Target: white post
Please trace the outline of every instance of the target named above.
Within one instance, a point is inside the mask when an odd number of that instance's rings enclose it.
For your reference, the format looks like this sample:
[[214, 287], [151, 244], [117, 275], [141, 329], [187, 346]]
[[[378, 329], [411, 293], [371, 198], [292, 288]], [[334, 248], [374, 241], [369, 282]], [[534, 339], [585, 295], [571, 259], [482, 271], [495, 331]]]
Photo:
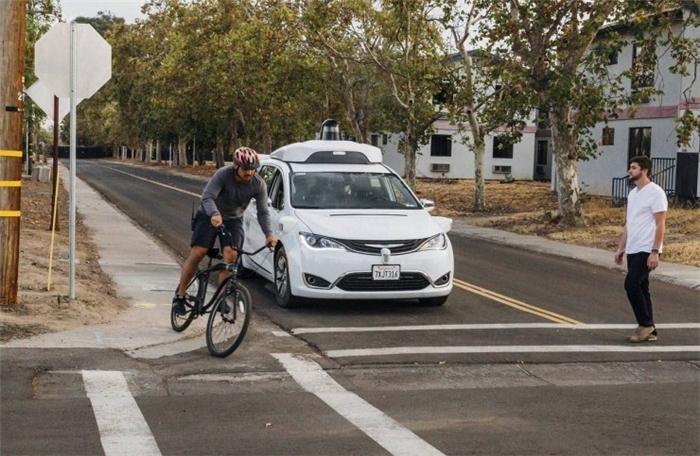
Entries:
[[76, 226], [76, 129], [77, 117], [76, 113], [77, 103], [77, 98], [76, 94], [77, 86], [77, 68], [76, 23], [71, 21], [70, 46], [70, 187], [69, 222], [69, 300], [75, 300], [75, 272]]
[[193, 150], [192, 157], [193, 167], [195, 167], [197, 166], [196, 159], [196, 135], [194, 135], [193, 140]]

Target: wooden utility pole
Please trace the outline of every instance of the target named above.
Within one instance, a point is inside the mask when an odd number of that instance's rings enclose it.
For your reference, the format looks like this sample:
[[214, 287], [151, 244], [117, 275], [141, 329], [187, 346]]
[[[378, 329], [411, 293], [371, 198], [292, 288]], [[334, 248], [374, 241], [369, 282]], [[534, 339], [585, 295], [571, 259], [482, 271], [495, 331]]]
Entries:
[[26, 0], [14, 0], [12, 1], [0, 1], [0, 306], [15, 306], [17, 302], [20, 220], [22, 156], [23, 94], [24, 58], [26, 18]]

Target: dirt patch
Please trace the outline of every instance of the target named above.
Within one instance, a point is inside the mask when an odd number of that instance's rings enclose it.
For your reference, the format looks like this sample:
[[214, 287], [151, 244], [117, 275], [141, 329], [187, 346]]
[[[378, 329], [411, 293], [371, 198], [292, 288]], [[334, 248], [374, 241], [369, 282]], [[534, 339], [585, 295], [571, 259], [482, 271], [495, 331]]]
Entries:
[[116, 298], [113, 283], [110, 277], [101, 270], [97, 248], [89, 231], [79, 216], [76, 231], [76, 251], [78, 262], [76, 269], [76, 301], [68, 301], [68, 225], [67, 220], [68, 194], [61, 186], [59, 196], [59, 229], [56, 233], [51, 290], [46, 292], [49, 266], [49, 253], [51, 241], [50, 220], [51, 184], [37, 182], [30, 179], [22, 179], [22, 216], [20, 232], [20, 249], [18, 299], [18, 306], [0, 308], [0, 341], [44, 333], [71, 329], [79, 326], [107, 322], [129, 305], [125, 302]]

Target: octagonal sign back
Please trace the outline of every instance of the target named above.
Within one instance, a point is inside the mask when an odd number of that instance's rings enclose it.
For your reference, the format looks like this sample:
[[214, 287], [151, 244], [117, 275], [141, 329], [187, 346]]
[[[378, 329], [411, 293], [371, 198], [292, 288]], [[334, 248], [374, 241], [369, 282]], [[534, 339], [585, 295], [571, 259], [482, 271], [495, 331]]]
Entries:
[[[36, 42], [35, 49], [35, 72], [39, 79], [59, 98], [70, 96], [70, 47], [71, 23], [60, 23], [55, 25]], [[76, 24], [76, 46], [77, 98], [89, 98], [111, 78], [111, 46], [95, 30], [90, 24]]]

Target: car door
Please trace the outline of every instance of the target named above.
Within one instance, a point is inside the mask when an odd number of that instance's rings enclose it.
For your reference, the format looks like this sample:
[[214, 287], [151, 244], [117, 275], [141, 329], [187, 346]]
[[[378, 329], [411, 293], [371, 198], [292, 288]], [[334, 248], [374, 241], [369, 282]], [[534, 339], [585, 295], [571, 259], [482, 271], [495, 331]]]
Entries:
[[[246, 211], [244, 220], [245, 236], [244, 250], [249, 251], [254, 251], [261, 247], [265, 241], [265, 236], [259, 225], [257, 211], [257, 203], [252, 199]], [[281, 174], [280, 169], [270, 164], [261, 166], [259, 173], [268, 188], [268, 197], [271, 188], [275, 180]], [[258, 272], [267, 277], [271, 277], [272, 270], [264, 265], [265, 256], [270, 252], [264, 250], [256, 256], [246, 258], [253, 263], [254, 268]]]
[[[270, 223], [273, 232], [278, 238], [280, 237], [279, 228], [279, 220], [285, 208], [285, 196], [286, 196], [284, 175], [279, 169], [273, 178], [269, 191], [270, 206], [269, 204]], [[267, 250], [260, 253], [260, 259], [262, 267], [267, 271], [273, 271], [274, 256]]]

